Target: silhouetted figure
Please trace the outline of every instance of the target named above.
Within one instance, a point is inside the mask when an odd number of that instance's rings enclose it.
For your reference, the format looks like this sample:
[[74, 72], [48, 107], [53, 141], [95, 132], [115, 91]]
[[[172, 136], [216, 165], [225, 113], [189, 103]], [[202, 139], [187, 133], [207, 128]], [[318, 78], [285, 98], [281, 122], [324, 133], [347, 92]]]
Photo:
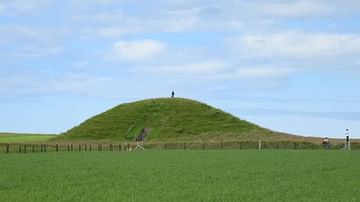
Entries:
[[175, 94], [174, 90], [173, 92], [172, 90], [171, 97], [172, 98], [174, 98]]

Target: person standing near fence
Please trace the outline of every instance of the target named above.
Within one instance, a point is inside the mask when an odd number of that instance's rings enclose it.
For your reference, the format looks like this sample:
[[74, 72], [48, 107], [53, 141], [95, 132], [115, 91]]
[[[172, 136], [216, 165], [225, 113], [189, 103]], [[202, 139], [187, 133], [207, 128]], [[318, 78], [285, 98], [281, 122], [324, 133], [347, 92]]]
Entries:
[[324, 150], [325, 149], [330, 149], [330, 142], [328, 138], [329, 137], [325, 137], [323, 141]]
[[343, 149], [347, 150], [351, 150], [350, 145], [349, 130], [350, 129], [346, 129], [345, 135], [346, 137], [345, 148]]

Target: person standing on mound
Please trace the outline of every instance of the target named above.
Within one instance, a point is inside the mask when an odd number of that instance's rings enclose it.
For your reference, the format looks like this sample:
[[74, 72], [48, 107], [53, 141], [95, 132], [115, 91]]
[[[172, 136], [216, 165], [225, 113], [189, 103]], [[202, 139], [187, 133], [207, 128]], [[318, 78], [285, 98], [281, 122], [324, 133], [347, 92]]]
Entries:
[[171, 97], [172, 98], [174, 98], [175, 94], [174, 90], [173, 92], [172, 90]]

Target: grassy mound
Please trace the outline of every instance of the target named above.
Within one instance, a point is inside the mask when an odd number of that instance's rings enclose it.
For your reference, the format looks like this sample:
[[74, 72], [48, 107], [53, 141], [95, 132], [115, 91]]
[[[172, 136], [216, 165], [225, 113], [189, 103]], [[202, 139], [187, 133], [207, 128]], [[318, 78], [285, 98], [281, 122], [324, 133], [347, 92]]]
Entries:
[[282, 139], [283, 135], [258, 126], [233, 116], [220, 110], [199, 102], [187, 99], [177, 98], [161, 98], [159, 99], [152, 99], [124, 104], [118, 106], [94, 117], [77, 126], [60, 136], [59, 139], [70, 140], [116, 140], [120, 141], [133, 140], [141, 132], [143, 128], [149, 129], [148, 141], [208, 141], [239, 140], [268, 139]]

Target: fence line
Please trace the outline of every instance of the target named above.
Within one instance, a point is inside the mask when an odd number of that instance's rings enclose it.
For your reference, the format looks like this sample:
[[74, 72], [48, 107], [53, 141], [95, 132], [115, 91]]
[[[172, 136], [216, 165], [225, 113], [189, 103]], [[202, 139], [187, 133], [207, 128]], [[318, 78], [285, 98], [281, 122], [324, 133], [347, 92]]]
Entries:
[[[143, 147], [147, 149], [170, 150], [223, 150], [227, 149], [238, 150], [257, 149], [261, 148], [261, 150], [266, 149], [324, 149], [322, 145], [308, 142], [302, 142], [280, 141], [273, 142], [267, 141], [246, 141], [241, 141], [235, 142], [190, 143], [191, 142], [183, 143], [153, 143], [149, 142], [144, 144]], [[15, 153], [56, 152], [74, 152], [74, 143], [64, 144], [29, 144], [25, 143], [23, 144], [0, 144], [0, 153]], [[78, 143], [77, 152], [88, 152], [113, 151], [111, 152], [120, 151], [132, 151], [137, 145], [133, 143], [123, 143], [115, 144], [111, 143], [107, 144], [93, 143]], [[344, 144], [333, 144], [330, 149], [335, 150], [344, 148]], [[352, 150], [360, 149], [360, 142], [352, 142]], [[258, 145], [261, 144], [261, 147]]]

